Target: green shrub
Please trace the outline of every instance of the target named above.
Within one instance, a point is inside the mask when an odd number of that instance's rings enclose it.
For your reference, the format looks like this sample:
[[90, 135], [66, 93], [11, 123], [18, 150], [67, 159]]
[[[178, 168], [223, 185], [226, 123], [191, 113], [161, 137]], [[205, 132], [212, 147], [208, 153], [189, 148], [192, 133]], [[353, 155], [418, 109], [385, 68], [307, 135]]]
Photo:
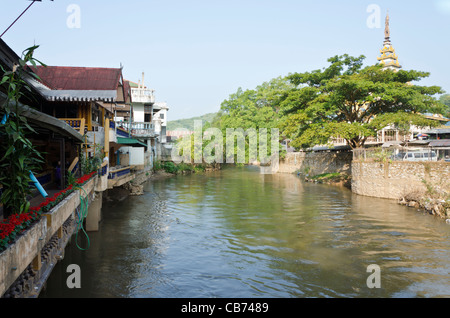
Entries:
[[153, 171], [155, 171], [155, 172], [163, 169], [163, 168], [160, 161], [158, 160], [156, 160], [153, 165]]
[[169, 161], [168, 162], [164, 162], [162, 165], [162, 167], [166, 172], [176, 174], [178, 172], [178, 168], [177, 167], [173, 162]]

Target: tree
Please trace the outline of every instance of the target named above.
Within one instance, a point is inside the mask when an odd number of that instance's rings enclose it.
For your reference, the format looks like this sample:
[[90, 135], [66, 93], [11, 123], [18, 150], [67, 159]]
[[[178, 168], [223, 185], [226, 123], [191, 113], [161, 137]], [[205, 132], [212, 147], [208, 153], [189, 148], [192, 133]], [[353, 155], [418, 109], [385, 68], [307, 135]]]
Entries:
[[[263, 135], [269, 140], [272, 138], [271, 129], [278, 129], [280, 103], [286, 96], [289, 91], [296, 87], [285, 77], [277, 77], [256, 87], [255, 89], [244, 90], [240, 87], [236, 93], [230, 95], [228, 99], [222, 102], [220, 112], [214, 120], [212, 124], [222, 130], [224, 137], [227, 133], [227, 129], [241, 129], [246, 132], [250, 132], [252, 130], [258, 134], [260, 129], [267, 129], [267, 135]], [[246, 163], [258, 157], [253, 151], [259, 151], [259, 138], [257, 144], [256, 149], [250, 145], [250, 135], [248, 134], [245, 141]], [[228, 157], [233, 151], [227, 147]], [[238, 152], [236, 144], [234, 151], [235, 155]], [[251, 148], [252, 153], [248, 153]], [[253, 140], [254, 135], [251, 134]], [[255, 138], [261, 137], [259, 135]], [[269, 148], [267, 154], [269, 155]]]
[[369, 136], [376, 136], [377, 132], [388, 125], [393, 125], [404, 128], [410, 125], [424, 126], [435, 126], [437, 122], [425, 119], [420, 113], [428, 112], [439, 113], [443, 112], [443, 104], [437, 101], [432, 95], [442, 93], [441, 88], [436, 86], [425, 87], [411, 84], [430, 75], [425, 72], [401, 70], [397, 72], [383, 69], [380, 65], [362, 67], [365, 56], [353, 57], [346, 55], [329, 58], [330, 66], [321, 70], [317, 70], [310, 72], [289, 74], [288, 79], [297, 87], [290, 91], [280, 103], [281, 111], [283, 115], [280, 126], [284, 134], [292, 140], [291, 145], [297, 148], [305, 148], [319, 144], [327, 144], [332, 137], [340, 137], [345, 139], [348, 145], [352, 148], [362, 147]]

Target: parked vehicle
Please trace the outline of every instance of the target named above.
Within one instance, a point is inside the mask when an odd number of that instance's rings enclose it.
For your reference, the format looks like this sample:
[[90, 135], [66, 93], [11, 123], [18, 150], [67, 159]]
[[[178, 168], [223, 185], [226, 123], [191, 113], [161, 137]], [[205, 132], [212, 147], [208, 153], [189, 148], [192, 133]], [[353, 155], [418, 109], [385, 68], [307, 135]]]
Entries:
[[403, 160], [406, 154], [405, 152], [400, 152], [397, 154], [395, 154], [390, 157], [392, 159], [390, 160], [399, 161]]
[[424, 150], [420, 150], [420, 151], [409, 152], [404, 155], [403, 160], [406, 161], [437, 161], [437, 154], [433, 151]]

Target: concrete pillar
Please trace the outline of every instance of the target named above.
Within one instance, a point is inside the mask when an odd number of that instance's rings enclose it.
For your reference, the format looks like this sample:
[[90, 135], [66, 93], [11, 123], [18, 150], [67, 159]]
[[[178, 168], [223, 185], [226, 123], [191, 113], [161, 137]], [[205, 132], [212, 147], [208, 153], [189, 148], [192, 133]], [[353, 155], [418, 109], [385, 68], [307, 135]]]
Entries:
[[102, 198], [102, 192], [95, 192], [95, 198], [91, 203], [88, 208], [88, 214], [86, 218], [86, 231], [90, 232], [99, 230], [99, 224], [101, 220]]

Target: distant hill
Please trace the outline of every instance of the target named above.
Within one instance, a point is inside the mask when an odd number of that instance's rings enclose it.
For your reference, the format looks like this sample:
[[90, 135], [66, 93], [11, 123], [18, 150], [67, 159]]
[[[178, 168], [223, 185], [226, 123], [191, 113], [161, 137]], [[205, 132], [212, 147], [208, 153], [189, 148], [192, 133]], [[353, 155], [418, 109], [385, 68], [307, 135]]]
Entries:
[[194, 121], [197, 120], [202, 120], [203, 125], [207, 122], [211, 123], [216, 115], [218, 114], [216, 113], [209, 113], [201, 116], [184, 119], [169, 121], [167, 123], [167, 131], [173, 131], [178, 129], [183, 128], [193, 131], [194, 129]]

